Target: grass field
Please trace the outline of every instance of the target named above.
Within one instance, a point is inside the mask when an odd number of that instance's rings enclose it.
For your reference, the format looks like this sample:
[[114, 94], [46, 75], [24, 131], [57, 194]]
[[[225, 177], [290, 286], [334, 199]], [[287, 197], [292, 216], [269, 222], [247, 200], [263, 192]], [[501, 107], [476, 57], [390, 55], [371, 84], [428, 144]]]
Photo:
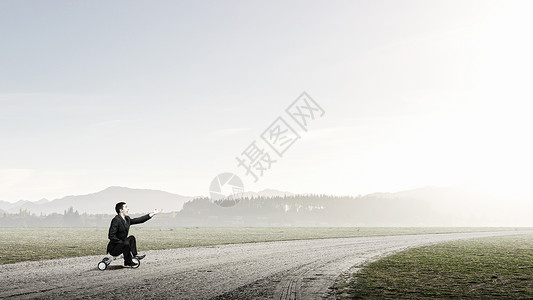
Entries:
[[337, 293], [340, 299], [463, 299], [467, 298], [484, 299], [533, 299], [533, 234], [522, 235], [485, 238], [444, 243], [406, 250], [370, 263], [359, 272], [354, 274], [345, 282], [337, 285]]
[[[511, 228], [373, 228], [369, 227], [355, 228], [344, 227], [334, 228], [241, 228], [213, 227], [175, 228], [156, 228], [136, 226], [131, 226], [130, 235], [136, 235], [139, 251], [222, 244], [305, 239], [368, 236], [457, 232], [509, 230]], [[0, 228], [0, 264], [11, 263], [30, 260], [37, 260], [89, 255], [105, 255], [107, 242], [107, 228]]]

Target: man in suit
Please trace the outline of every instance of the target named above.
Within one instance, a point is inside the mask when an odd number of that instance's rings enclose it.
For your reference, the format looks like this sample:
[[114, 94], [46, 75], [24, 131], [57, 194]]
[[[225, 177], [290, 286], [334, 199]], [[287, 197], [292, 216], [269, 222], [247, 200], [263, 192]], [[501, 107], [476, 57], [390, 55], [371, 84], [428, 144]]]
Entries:
[[107, 246], [107, 251], [110, 255], [117, 256], [123, 253], [124, 257], [124, 266], [134, 267], [138, 265], [132, 261], [133, 256], [139, 260], [145, 257], [145, 255], [138, 256], [135, 237], [133, 235], [128, 237], [129, 227], [131, 225], [143, 223], [152, 218], [152, 217], [160, 212], [160, 210], [156, 209], [149, 214], [136, 218], [130, 218], [128, 214], [129, 210], [125, 202], [116, 203], [115, 210], [118, 214], [112, 219], [108, 234], [109, 242]]

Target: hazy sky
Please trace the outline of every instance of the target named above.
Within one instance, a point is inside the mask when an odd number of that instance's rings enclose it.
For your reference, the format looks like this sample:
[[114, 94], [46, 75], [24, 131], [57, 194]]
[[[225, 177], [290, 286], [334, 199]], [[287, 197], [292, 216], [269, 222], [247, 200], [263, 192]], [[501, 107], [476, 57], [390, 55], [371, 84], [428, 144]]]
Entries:
[[[363, 194], [379, 191], [396, 191], [430, 185], [475, 183], [496, 189], [527, 192], [533, 169], [531, 133], [533, 45], [531, 37], [533, 1], [158, 1], [13, 1], [0, 1], [0, 201], [52, 199], [67, 195], [92, 193], [113, 185], [163, 190], [184, 195], [208, 195], [210, 181], [219, 173], [232, 172], [241, 177], [247, 190], [270, 188], [302, 193]], [[235, 160], [278, 117], [288, 118], [286, 108], [305, 90], [325, 111], [324, 116], [313, 121], [299, 139], [256, 183]]]

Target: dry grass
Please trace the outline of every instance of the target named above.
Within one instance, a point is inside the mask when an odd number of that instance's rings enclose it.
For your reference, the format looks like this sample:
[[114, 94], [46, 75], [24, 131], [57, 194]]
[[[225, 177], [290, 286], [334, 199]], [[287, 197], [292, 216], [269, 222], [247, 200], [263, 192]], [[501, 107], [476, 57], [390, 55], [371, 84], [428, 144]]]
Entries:
[[338, 288], [345, 293], [341, 298], [350, 299], [463, 299], [467, 298], [484, 299], [533, 299], [533, 234], [524, 235], [484, 238], [451, 242], [411, 249], [383, 258], [368, 265], [359, 272], [353, 275], [347, 284]]
[[[389, 235], [483, 231], [508, 230], [510, 228], [374, 228], [370, 227], [308, 228], [281, 227], [273, 228], [230, 228], [226, 227], [160, 228], [132, 226], [130, 230], [130, 235], [136, 235], [139, 251], [222, 244], [305, 239]], [[0, 228], [0, 264], [11, 263], [29, 260], [36, 260], [100, 254], [105, 255], [107, 240], [107, 228]]]

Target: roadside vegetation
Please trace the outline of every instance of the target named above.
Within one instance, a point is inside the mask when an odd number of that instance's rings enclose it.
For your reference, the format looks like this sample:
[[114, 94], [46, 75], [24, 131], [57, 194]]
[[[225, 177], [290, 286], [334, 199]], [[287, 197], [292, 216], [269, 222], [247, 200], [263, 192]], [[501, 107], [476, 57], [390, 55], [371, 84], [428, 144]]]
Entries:
[[469, 298], [480, 299], [533, 299], [533, 234], [522, 235], [482, 238], [449, 242], [409, 249], [380, 259], [369, 263], [359, 271], [337, 285], [336, 292], [339, 299], [465, 299]]
[[[130, 235], [136, 235], [139, 251], [223, 244], [274, 241], [306, 239], [391, 235], [485, 231], [514, 230], [514, 228], [402, 228], [380, 227], [283, 227], [190, 227], [161, 228], [133, 226], [130, 229]], [[108, 228], [0, 228], [0, 264], [11, 263], [23, 261], [49, 259], [89, 255], [106, 255], [106, 251]]]

